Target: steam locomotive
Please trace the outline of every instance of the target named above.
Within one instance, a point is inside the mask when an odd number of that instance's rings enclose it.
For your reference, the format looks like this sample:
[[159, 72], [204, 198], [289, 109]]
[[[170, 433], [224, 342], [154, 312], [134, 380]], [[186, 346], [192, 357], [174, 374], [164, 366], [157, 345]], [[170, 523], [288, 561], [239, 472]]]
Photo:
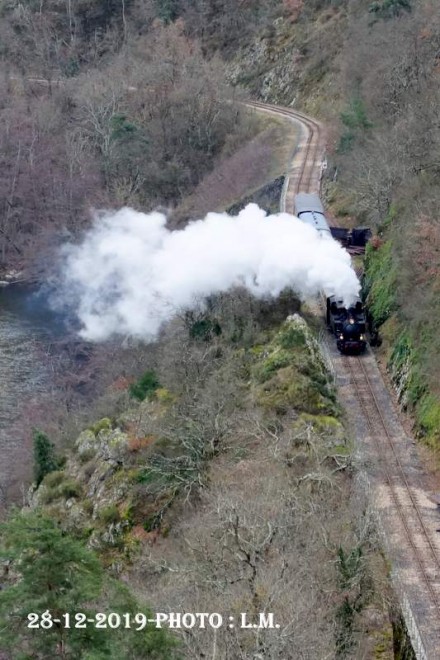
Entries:
[[360, 353], [364, 351], [366, 347], [366, 322], [365, 313], [362, 302], [359, 298], [350, 306], [346, 308], [341, 300], [335, 296], [327, 297], [326, 321], [329, 329], [336, 337], [336, 342], [338, 350], [342, 353]]
[[[366, 347], [366, 320], [365, 311], [361, 301], [358, 297], [347, 309], [342, 300], [336, 296], [331, 296], [326, 299], [326, 317], [328, 328], [335, 336], [338, 350], [342, 353], [362, 353]], [[295, 198], [295, 215], [301, 220], [314, 227], [324, 237], [332, 237], [333, 233], [326, 220], [323, 206], [317, 193], [298, 193]], [[364, 245], [368, 237], [368, 231], [363, 235]]]

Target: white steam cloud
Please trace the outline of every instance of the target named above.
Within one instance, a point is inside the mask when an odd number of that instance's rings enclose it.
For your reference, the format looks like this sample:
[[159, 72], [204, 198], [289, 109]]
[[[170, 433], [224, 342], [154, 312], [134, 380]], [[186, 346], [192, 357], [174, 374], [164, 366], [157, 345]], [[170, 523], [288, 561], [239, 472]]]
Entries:
[[180, 311], [193, 308], [200, 300], [212, 294], [226, 291], [235, 285], [242, 285], [259, 298], [277, 296], [285, 287], [292, 287], [302, 299], [322, 291], [328, 295], [337, 294], [349, 303], [359, 292], [359, 283], [347, 252], [333, 239], [321, 236], [315, 229], [287, 213], [268, 216], [256, 204], [250, 204], [235, 217], [222, 213], [209, 213], [204, 220], [194, 221], [178, 232], [166, 229], [166, 217], [159, 213], [144, 214], [128, 208], [96, 217], [94, 225], [80, 245], [68, 247], [65, 271], [65, 286], [70, 298], [76, 300], [78, 317], [82, 324], [81, 335], [87, 340], [100, 341], [117, 334], [153, 340], [162, 325]]

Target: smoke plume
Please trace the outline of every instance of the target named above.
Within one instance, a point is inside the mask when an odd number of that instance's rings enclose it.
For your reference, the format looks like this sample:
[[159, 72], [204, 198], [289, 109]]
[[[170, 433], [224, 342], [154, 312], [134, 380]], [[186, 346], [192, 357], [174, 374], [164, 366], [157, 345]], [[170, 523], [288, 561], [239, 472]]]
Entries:
[[348, 302], [359, 292], [359, 283], [347, 252], [333, 239], [321, 236], [315, 229], [286, 213], [268, 216], [256, 204], [250, 204], [234, 218], [224, 213], [209, 213], [204, 220], [194, 221], [178, 232], [166, 229], [166, 217], [160, 213], [143, 214], [128, 208], [97, 215], [93, 227], [85, 236], [83, 243], [66, 247], [65, 292], [76, 306], [76, 312], [82, 325], [81, 335], [87, 340], [102, 341], [113, 335], [127, 335], [148, 340], [156, 336], [162, 324], [179, 312], [192, 308], [209, 295], [226, 291], [234, 286], [242, 285], [259, 298], [277, 296], [284, 288], [291, 287], [303, 299], [323, 291], [328, 295], [338, 294]]

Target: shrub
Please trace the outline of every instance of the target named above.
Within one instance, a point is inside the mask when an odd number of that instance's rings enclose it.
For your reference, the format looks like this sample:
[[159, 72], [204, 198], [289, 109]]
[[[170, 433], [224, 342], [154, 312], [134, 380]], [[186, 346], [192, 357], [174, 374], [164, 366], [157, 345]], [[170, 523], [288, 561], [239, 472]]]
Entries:
[[287, 327], [283, 328], [282, 332], [280, 333], [278, 342], [282, 348], [287, 349], [305, 346], [306, 340], [303, 332], [299, 329], [291, 325], [287, 325]]
[[102, 418], [102, 419], [96, 422], [96, 423], [89, 427], [92, 432], [95, 436], [97, 436], [101, 430], [111, 430], [112, 428], [112, 423], [110, 419], [108, 418]]
[[165, 388], [159, 387], [155, 392], [155, 398], [161, 403], [166, 404], [170, 404], [174, 402], [175, 398], [175, 397], [169, 390]]
[[255, 375], [259, 383], [262, 383], [270, 379], [278, 370], [288, 366], [292, 360], [292, 356], [284, 350], [279, 350], [272, 353], [264, 359], [264, 361], [256, 366], [255, 371]]
[[158, 378], [153, 370], [148, 370], [150, 371], [145, 372], [137, 382], [132, 384], [129, 388], [129, 392], [132, 397], [142, 401], [147, 398], [149, 399], [153, 396], [155, 392], [160, 386]]
[[94, 505], [93, 500], [89, 499], [85, 499], [82, 503], [85, 513], [89, 515], [92, 515], [94, 509]]
[[399, 16], [404, 11], [410, 13], [412, 10], [410, 0], [376, 0], [370, 4], [368, 11], [383, 19], [391, 18]]
[[73, 497], [79, 497], [81, 493], [81, 488], [79, 484], [75, 481], [71, 479], [63, 481], [58, 488], [58, 492], [60, 496], [64, 497], [66, 499]]
[[362, 99], [356, 96], [351, 102], [349, 110], [341, 113], [341, 122], [349, 129], [366, 129], [371, 127], [372, 125], [367, 117], [365, 105]]
[[339, 143], [337, 147], [337, 152], [340, 154], [344, 154], [350, 152], [354, 145], [355, 136], [352, 131], [347, 130], [341, 135]]
[[140, 437], [134, 436], [129, 438], [128, 445], [128, 452], [135, 453], [150, 446], [155, 440], [155, 436], [151, 436]]
[[79, 454], [79, 461], [83, 464], [87, 463], [92, 460], [95, 456], [97, 451], [93, 448], [91, 447]]
[[200, 320], [195, 321], [191, 326], [189, 330], [189, 334], [191, 338], [205, 341], [209, 341], [215, 336], [221, 335], [222, 331], [220, 324], [214, 319], [205, 318]]
[[47, 474], [58, 469], [59, 463], [55, 454], [55, 446], [43, 432], [37, 429], [33, 429], [33, 436], [34, 462], [34, 470], [35, 480], [38, 486]]
[[99, 518], [104, 524], [108, 524], [115, 523], [120, 521], [120, 516], [118, 508], [114, 503], [105, 507], [99, 511]]
[[44, 485], [50, 488], [55, 488], [61, 484], [65, 477], [64, 471], [53, 471], [47, 475], [44, 479]]

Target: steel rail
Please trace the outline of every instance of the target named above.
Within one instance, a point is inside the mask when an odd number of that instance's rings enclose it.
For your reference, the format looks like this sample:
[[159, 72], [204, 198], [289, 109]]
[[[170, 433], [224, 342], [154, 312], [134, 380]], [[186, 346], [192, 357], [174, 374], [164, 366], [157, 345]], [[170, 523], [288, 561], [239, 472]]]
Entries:
[[[396, 490], [395, 480], [389, 471], [390, 455], [392, 453], [398, 472], [396, 476], [399, 480], [399, 485], [404, 485], [407, 499], [416, 515], [419, 532], [427, 543], [423, 543], [423, 550], [429, 550], [435, 566], [440, 572], [440, 561], [427, 529], [412, 489], [409, 483], [403, 466], [397, 452], [379, 403], [375, 394], [368, 374], [361, 358], [349, 356], [346, 361], [349, 369], [351, 379], [356, 391], [356, 397], [361, 407], [379, 456], [382, 456], [381, 468], [389, 487], [395, 508], [398, 514], [417, 563], [421, 575], [431, 597], [431, 602], [440, 615], [440, 602], [439, 595], [432, 584], [432, 580], [426, 567], [426, 557], [422, 557], [422, 553], [408, 522], [409, 516], [405, 514], [402, 494], [399, 496]], [[377, 430], [380, 426], [380, 435], [386, 438], [388, 451], [379, 440]], [[361, 392], [361, 385], [365, 385], [365, 392]]]
[[296, 193], [302, 190], [305, 192], [311, 192], [311, 188], [313, 173], [319, 158], [321, 127], [318, 122], [298, 111], [288, 108], [257, 101], [248, 102], [249, 106], [264, 110], [296, 120], [307, 132], [306, 142], [300, 170], [295, 186], [294, 192]]
[[[348, 357], [346, 363], [359, 405], [362, 411], [379, 457], [383, 476], [388, 486], [392, 501], [414, 559], [414, 567], [426, 587], [429, 600], [428, 609], [434, 608], [437, 620], [440, 613], [440, 601], [439, 586], [434, 585], [429, 571], [440, 574], [440, 559], [430, 534], [424, 522], [420, 508], [401, 461], [379, 401], [376, 396], [369, 376], [362, 358], [356, 357]], [[296, 194], [301, 190], [307, 192], [317, 192], [316, 187], [311, 191], [314, 169], [317, 164], [320, 146], [321, 127], [318, 122], [295, 110], [260, 102], [252, 102], [252, 106], [295, 120], [307, 131], [307, 136], [299, 172], [293, 181], [287, 180], [286, 191], [293, 182], [294, 186], [292, 191]], [[425, 633], [419, 627], [417, 631], [423, 646], [427, 648]], [[393, 464], [395, 474], [390, 473]], [[381, 441], [382, 436], [386, 442]]]

